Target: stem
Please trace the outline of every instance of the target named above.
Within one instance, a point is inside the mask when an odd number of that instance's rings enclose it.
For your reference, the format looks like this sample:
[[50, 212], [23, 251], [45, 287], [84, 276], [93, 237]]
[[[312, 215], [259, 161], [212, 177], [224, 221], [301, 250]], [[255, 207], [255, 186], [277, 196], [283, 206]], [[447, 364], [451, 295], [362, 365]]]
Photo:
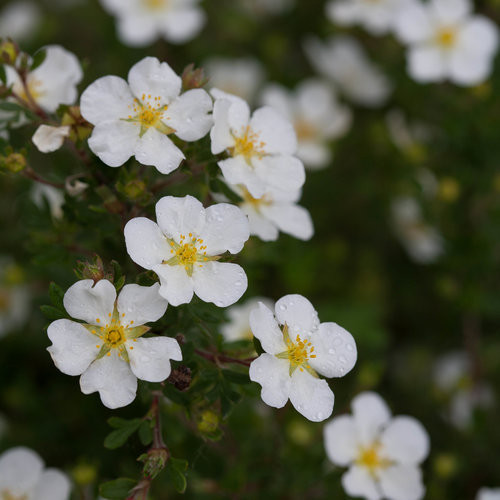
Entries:
[[28, 167], [23, 170], [22, 171], [23, 175], [28, 178], [37, 182], [47, 185], [60, 189], [65, 189], [65, 188], [64, 184], [55, 183], [42, 178], [42, 177], [37, 174], [31, 167]]
[[231, 363], [243, 365], [249, 367], [252, 361], [256, 360], [256, 357], [252, 357], [243, 359], [235, 358], [221, 354], [217, 353], [211, 353], [199, 350], [198, 348], [193, 351], [200, 356], [216, 364], [223, 363]]

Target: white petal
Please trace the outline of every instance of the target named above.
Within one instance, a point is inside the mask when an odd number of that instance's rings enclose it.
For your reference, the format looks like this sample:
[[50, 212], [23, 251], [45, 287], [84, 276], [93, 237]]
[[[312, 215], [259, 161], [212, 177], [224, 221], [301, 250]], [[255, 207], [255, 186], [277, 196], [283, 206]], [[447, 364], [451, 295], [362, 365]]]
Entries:
[[119, 357], [115, 349], [111, 349], [110, 356], [106, 355], [100, 359], [93, 362], [80, 378], [80, 386], [83, 393], [88, 394], [98, 391], [102, 402], [108, 408], [113, 409], [125, 406], [129, 404], [135, 399], [137, 387], [137, 378], [132, 372], [128, 363]]
[[467, 86], [477, 85], [486, 80], [492, 70], [492, 64], [489, 57], [485, 56], [480, 56], [472, 53], [470, 54], [462, 51], [458, 51], [452, 55], [450, 62], [450, 79], [457, 84]]
[[333, 410], [334, 402], [334, 395], [330, 388], [325, 380], [313, 377], [308, 371], [297, 368], [294, 372], [291, 378], [290, 395], [290, 400], [296, 410], [308, 419], [315, 422], [319, 422], [324, 420], [330, 416]]
[[57, 469], [50, 468], [45, 470], [42, 474], [34, 491], [33, 498], [36, 500], [68, 500], [70, 496], [71, 484], [67, 476]]
[[437, 19], [440, 22], [448, 25], [457, 23], [465, 19], [470, 14], [471, 8], [471, 2], [468, 0], [432, 0], [429, 4], [429, 9], [431, 10], [433, 17]]
[[357, 351], [355, 341], [351, 334], [337, 324], [330, 322], [320, 324], [319, 328], [311, 335], [311, 341], [315, 349], [316, 358], [309, 359], [311, 367], [321, 374], [327, 377], [342, 377], [354, 367], [357, 359]]
[[355, 460], [358, 454], [358, 449], [357, 432], [355, 423], [352, 417], [346, 415], [342, 415], [333, 419], [324, 426], [324, 441], [327, 455], [331, 462], [337, 465], [346, 466]]
[[357, 427], [359, 440], [366, 445], [372, 445], [374, 441], [378, 438], [382, 429], [391, 420], [391, 413], [384, 400], [378, 394], [368, 391], [360, 394], [352, 400], [351, 405], [353, 416]]
[[133, 103], [133, 97], [126, 81], [120, 77], [114, 76], [104, 76], [95, 81], [82, 93], [80, 101], [81, 113], [83, 117], [93, 125], [115, 119], [127, 118], [131, 111], [130, 107]]
[[159, 264], [170, 255], [170, 248], [167, 243], [165, 237], [157, 224], [147, 218], [139, 217], [130, 220], [125, 226], [124, 231], [125, 240], [127, 251], [133, 261], [146, 269], [152, 269], [155, 265]]
[[159, 295], [160, 284], [156, 283], [151, 286], [142, 286], [135, 284], [131, 284], [125, 285], [118, 296], [117, 305], [118, 312], [120, 313], [120, 321], [122, 325], [129, 324], [133, 321], [134, 326], [139, 326], [149, 322], [154, 322], [161, 318], [165, 313], [168, 304], [166, 300]]
[[167, 104], [177, 97], [180, 92], [182, 83], [181, 79], [166, 62], [160, 62], [156, 57], [145, 57], [131, 68], [128, 75], [128, 81], [133, 94], [139, 98], [143, 93], [150, 94], [155, 97], [160, 97], [159, 104]]
[[205, 14], [201, 9], [192, 7], [188, 5], [184, 8], [178, 8], [174, 9], [164, 18], [162, 29], [166, 39], [173, 43], [183, 43], [193, 38], [201, 29], [205, 21]]
[[211, 302], [220, 307], [226, 307], [238, 301], [246, 290], [248, 284], [247, 277], [242, 267], [236, 264], [210, 261], [205, 263], [201, 267], [193, 269], [193, 282], [195, 294], [201, 299], [206, 302]]
[[265, 217], [249, 203], [243, 203], [239, 206], [248, 218], [251, 235], [255, 235], [264, 241], [274, 241], [278, 239], [279, 234], [279, 230], [269, 219]]
[[282, 325], [287, 324], [290, 330], [290, 335], [297, 333], [302, 335], [316, 330], [319, 326], [319, 322], [317, 313], [309, 300], [302, 296], [297, 294], [291, 294], [283, 297], [276, 302], [275, 308], [277, 321]]
[[395, 33], [401, 42], [408, 44], [412, 44], [422, 42], [431, 38], [433, 34], [433, 24], [428, 9], [422, 4], [413, 2], [403, 7], [395, 18]]
[[185, 157], [181, 150], [176, 146], [168, 136], [160, 132], [154, 128], [150, 127], [142, 137], [136, 142], [135, 149], [135, 156], [138, 161], [145, 165], [151, 165], [156, 167], [158, 171], [164, 174], [168, 174], [177, 168]]
[[29, 495], [39, 479], [43, 469], [44, 464], [39, 455], [27, 447], [16, 447], [8, 450], [0, 455], [0, 491], [4, 490], [8, 490], [15, 496]]
[[459, 34], [460, 40], [459, 42], [466, 51], [472, 52], [478, 56], [492, 56], [497, 49], [498, 45], [498, 29], [494, 23], [487, 18], [482, 16], [474, 16], [465, 24]]
[[201, 89], [193, 89], [184, 93], [171, 104], [169, 106], [165, 114], [165, 123], [175, 130], [175, 135], [185, 141], [195, 141], [200, 139], [208, 133], [213, 123], [212, 118], [208, 113], [212, 110], [212, 101], [207, 92]]
[[276, 188], [286, 191], [294, 191], [300, 189], [303, 185], [305, 181], [305, 172], [303, 164], [299, 159], [293, 156], [281, 155], [275, 156], [264, 156], [261, 160], [256, 157], [252, 158], [252, 165], [255, 169], [255, 173], [261, 180], [264, 184], [268, 184]]
[[109, 120], [111, 121], [100, 122], [94, 127], [92, 134], [88, 140], [88, 144], [93, 153], [97, 155], [105, 164], [112, 167], [116, 167], [120, 166], [128, 160], [134, 153], [137, 142], [139, 138], [139, 129], [137, 125], [133, 123], [120, 120]]
[[321, 169], [329, 165], [332, 160], [332, 154], [330, 149], [327, 145], [322, 143], [309, 141], [308, 142], [300, 141], [298, 146], [297, 157], [302, 160], [306, 167], [311, 170], [316, 170]]
[[[221, 169], [223, 175], [226, 182], [230, 184], [236, 185], [240, 184], [244, 185], [253, 197], [258, 198], [262, 197], [264, 195], [268, 183], [263, 179], [256, 175], [255, 171], [245, 160], [242, 156], [238, 155], [238, 156], [219, 161], [218, 165]], [[265, 166], [261, 169], [262, 173], [261, 177], [265, 177], [267, 170]]]
[[153, 271], [159, 276], [161, 285], [159, 291], [160, 295], [166, 299], [172, 306], [177, 306], [191, 301], [193, 294], [193, 281], [187, 274], [183, 266], [179, 265], [160, 264], [153, 267]]
[[260, 342], [265, 352], [272, 354], [278, 354], [287, 350], [286, 345], [284, 341], [282, 332], [272, 312], [264, 303], [260, 302], [257, 308], [253, 309], [250, 313], [249, 318], [250, 326], [253, 334]]
[[226, 149], [234, 145], [234, 138], [231, 133], [228, 118], [229, 109], [231, 106], [231, 101], [227, 99], [216, 99], [213, 110], [213, 126], [210, 132], [211, 144], [211, 152], [214, 154], [218, 154], [222, 152]]
[[500, 500], [500, 488], [491, 488], [483, 487], [478, 490], [478, 491], [476, 495], [475, 500]]
[[380, 485], [385, 497], [391, 500], [420, 500], [425, 495], [425, 489], [423, 484], [421, 471], [418, 467], [410, 465], [396, 465], [385, 469], [380, 470], [379, 475]]
[[276, 204], [262, 206], [261, 211], [263, 215], [264, 215], [274, 222], [281, 231], [303, 240], [308, 240], [313, 236], [314, 230], [312, 220], [310, 214], [305, 208], [292, 204], [280, 204], [276, 203]]
[[250, 118], [250, 109], [248, 105], [244, 100], [239, 98], [235, 96], [231, 96], [231, 104], [228, 110], [227, 115], [227, 120], [232, 132], [237, 135], [244, 134], [247, 126], [248, 126]]
[[115, 287], [109, 281], [104, 279], [99, 281], [94, 285], [94, 281], [91, 279], [77, 281], [66, 291], [63, 301], [65, 309], [71, 317], [82, 320], [93, 325], [104, 325], [108, 320], [113, 311], [116, 294]]
[[171, 372], [170, 360], [182, 361], [182, 354], [179, 345], [175, 339], [166, 337], [153, 337], [151, 338], [140, 338], [133, 342], [128, 340], [127, 344], [131, 370], [137, 378], [151, 382], [160, 382], [168, 378]]
[[408, 70], [411, 76], [418, 82], [422, 82], [441, 81], [446, 75], [446, 62], [442, 53], [439, 49], [432, 46], [418, 46], [413, 48], [410, 48], [407, 54]]
[[371, 474], [367, 468], [354, 465], [343, 475], [341, 480], [343, 488], [348, 495], [356, 497], [363, 497], [367, 500], [381, 500], [382, 497]]
[[288, 400], [290, 389], [289, 362], [285, 360], [279, 359], [270, 354], [264, 353], [251, 363], [249, 370], [249, 379], [262, 385], [261, 398], [268, 405], [277, 408], [282, 408]]
[[47, 349], [51, 356], [57, 368], [62, 372], [68, 375], [79, 375], [83, 373], [97, 356], [100, 350], [100, 346], [101, 342], [99, 338], [91, 333], [79, 323], [65, 319], [61, 319], [55, 321], [50, 324], [47, 330], [48, 336], [52, 343]]
[[382, 434], [380, 440], [384, 448], [384, 452], [390, 458], [403, 464], [417, 464], [423, 461], [427, 457], [430, 447], [429, 437], [425, 429], [419, 421], [414, 418], [406, 416], [398, 416], [391, 420], [391, 421]]
[[351, 0], [337, 0], [335, 1], [330, 1], [327, 5], [326, 13], [330, 20], [335, 23], [348, 26], [356, 23], [359, 17], [361, 5]]
[[228, 251], [235, 254], [241, 251], [245, 243], [249, 237], [249, 226], [248, 221], [241, 209], [234, 205], [224, 203], [220, 203], [211, 206], [206, 209], [206, 223], [200, 235], [207, 247], [207, 255], [218, 255]]
[[54, 127], [41, 124], [37, 129], [32, 138], [33, 142], [40, 152], [47, 153], [55, 151], [62, 146], [65, 138], [69, 136], [70, 130], [69, 126]]
[[180, 242], [180, 235], [184, 235], [188, 239], [189, 232], [198, 237], [205, 223], [205, 210], [201, 202], [192, 196], [188, 195], [184, 197], [164, 196], [156, 204], [156, 215], [159, 226], [164, 234], [178, 243]]
[[119, 39], [126, 45], [134, 47], [142, 47], [153, 43], [159, 36], [155, 26], [155, 20], [152, 16], [142, 15], [137, 15], [137, 12], [133, 12], [132, 15], [126, 14], [119, 17], [117, 25]]
[[265, 143], [263, 149], [269, 154], [278, 154], [293, 155], [297, 148], [297, 141], [293, 125], [280, 114], [268, 105], [255, 111], [250, 121], [250, 127], [252, 131], [258, 135], [258, 140]]

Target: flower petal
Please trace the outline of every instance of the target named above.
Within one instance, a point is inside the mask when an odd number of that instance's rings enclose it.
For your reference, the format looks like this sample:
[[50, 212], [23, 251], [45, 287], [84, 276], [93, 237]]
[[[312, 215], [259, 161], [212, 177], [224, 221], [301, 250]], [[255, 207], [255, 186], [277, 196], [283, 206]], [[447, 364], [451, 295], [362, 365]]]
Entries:
[[279, 154], [292, 155], [296, 152], [297, 146], [297, 138], [292, 124], [280, 114], [269, 106], [265, 106], [255, 111], [250, 121], [250, 127], [252, 131], [258, 135], [258, 140], [266, 143], [263, 147], [267, 154]]
[[291, 378], [290, 395], [290, 400], [296, 410], [308, 419], [315, 422], [320, 422], [330, 417], [333, 410], [334, 402], [334, 395], [330, 388], [325, 380], [314, 377], [307, 371], [303, 371], [298, 367], [294, 372]]
[[267, 405], [277, 408], [282, 408], [288, 400], [290, 389], [289, 364], [286, 360], [279, 359], [270, 354], [264, 353], [251, 363], [249, 370], [249, 376], [251, 381], [259, 383], [262, 387], [261, 398]]
[[161, 285], [159, 291], [160, 295], [166, 299], [171, 305], [176, 306], [190, 302], [193, 295], [193, 281], [187, 274], [183, 266], [179, 265], [160, 264], [153, 267], [153, 271], [159, 276]]
[[226, 307], [238, 301], [246, 290], [248, 283], [247, 277], [242, 267], [233, 263], [223, 263], [211, 261], [204, 264], [201, 267], [193, 269], [193, 277], [194, 293], [201, 299], [206, 302], [211, 302], [220, 307]]
[[416, 2], [412, 2], [402, 7], [395, 17], [395, 34], [402, 43], [409, 44], [421, 43], [431, 38], [433, 34], [433, 23], [428, 8], [422, 4]]
[[351, 416], [343, 415], [333, 419], [324, 426], [324, 441], [327, 455], [331, 462], [337, 465], [346, 466], [355, 460], [358, 453], [358, 448], [357, 433], [354, 420]]
[[388, 457], [403, 464], [418, 464], [426, 458], [429, 452], [430, 446], [428, 433], [419, 421], [414, 418], [407, 416], [397, 416], [390, 422], [381, 435], [380, 440]]
[[363, 497], [367, 500], [382, 500], [382, 495], [380, 494], [374, 479], [370, 473], [368, 468], [354, 465], [349, 468], [349, 469], [342, 477], [341, 482], [346, 493], [350, 496], [359, 497]]
[[448, 25], [457, 23], [467, 18], [471, 10], [471, 2], [468, 0], [432, 0], [429, 4], [429, 8], [432, 13], [433, 17], [441, 23]]
[[151, 286], [142, 286], [135, 284], [131, 284], [125, 285], [118, 296], [117, 305], [118, 312], [120, 313], [120, 320], [122, 325], [129, 324], [133, 321], [134, 326], [139, 326], [149, 322], [154, 322], [161, 318], [165, 313], [168, 304], [166, 300], [159, 295], [160, 284], [156, 283]]
[[101, 341], [97, 336], [92, 334], [80, 324], [66, 319], [62, 319], [54, 321], [50, 324], [47, 330], [48, 336], [52, 343], [47, 349], [51, 356], [57, 368], [62, 372], [68, 375], [80, 375], [87, 369], [90, 364], [97, 356], [100, 350]]
[[262, 214], [274, 222], [281, 231], [303, 240], [308, 240], [313, 236], [314, 230], [312, 220], [308, 211], [304, 208], [295, 204], [276, 203], [268, 205], [263, 205], [261, 209]]
[[272, 354], [278, 354], [287, 350], [287, 348], [283, 338], [283, 334], [272, 312], [264, 303], [260, 302], [257, 308], [253, 309], [250, 313], [249, 317], [250, 325], [253, 334], [260, 342], [265, 352]]
[[383, 427], [388, 424], [391, 418], [391, 413], [385, 401], [377, 394], [373, 392], [367, 391], [360, 394], [353, 399], [351, 403], [352, 412], [358, 432], [358, 437], [361, 443], [367, 445], [372, 445], [374, 441], [378, 438]]
[[273, 186], [284, 191], [294, 191], [300, 189], [303, 185], [305, 181], [305, 172], [303, 163], [297, 158], [293, 156], [283, 155], [265, 156], [260, 159], [256, 157], [252, 158], [252, 165], [255, 170], [255, 174], [262, 180], [264, 184]]
[[489, 57], [481, 56], [471, 53], [467, 53], [462, 51], [458, 51], [452, 55], [450, 62], [450, 78], [454, 83], [465, 86], [470, 86], [479, 84], [487, 79], [492, 70], [492, 62]]
[[229, 99], [216, 99], [213, 110], [213, 126], [210, 132], [211, 144], [211, 152], [214, 154], [218, 154], [222, 152], [227, 148], [234, 146], [235, 141], [229, 126], [228, 117], [229, 110], [232, 104]]
[[98, 391], [102, 402], [108, 408], [113, 409], [125, 406], [129, 404], [135, 399], [137, 387], [137, 378], [132, 372], [128, 363], [119, 357], [115, 349], [112, 349], [109, 354], [93, 362], [80, 378], [80, 386], [83, 393], [88, 394]]
[[468, 20], [460, 32], [460, 43], [464, 49], [469, 52], [473, 52], [477, 56], [489, 56], [494, 54], [498, 46], [498, 29], [494, 23], [487, 18], [482, 16], [475, 16]]
[[65, 138], [69, 136], [70, 130], [70, 126], [65, 126], [57, 127], [44, 125], [42, 124], [37, 129], [32, 138], [33, 142], [39, 151], [45, 153], [53, 152], [59, 149], [63, 144]]
[[313, 331], [317, 329], [319, 325], [319, 321], [317, 313], [309, 300], [302, 296], [297, 294], [291, 294], [283, 297], [276, 302], [275, 308], [277, 321], [282, 325], [287, 324], [290, 330], [290, 335], [297, 333], [302, 335]]
[[116, 291], [114, 286], [107, 280], [103, 279], [94, 284], [92, 279], [76, 281], [65, 293], [63, 301], [65, 309], [71, 317], [82, 320], [93, 325], [104, 325], [113, 312], [114, 304], [116, 297]]
[[318, 329], [311, 334], [311, 341], [315, 349], [314, 353], [317, 357], [310, 359], [309, 363], [316, 371], [326, 377], [342, 377], [354, 367], [357, 359], [357, 351], [354, 339], [350, 333], [335, 323], [329, 322], [320, 324]]
[[264, 241], [274, 241], [278, 239], [279, 231], [277, 227], [269, 219], [265, 217], [258, 211], [254, 207], [251, 203], [242, 203], [240, 206], [241, 210], [247, 215], [250, 229], [250, 234], [258, 237]]
[[166, 337], [154, 337], [150, 338], [138, 338], [135, 342], [127, 341], [127, 350], [130, 361], [130, 367], [132, 371], [137, 378], [151, 382], [160, 382], [168, 378], [171, 372], [170, 360], [182, 361], [182, 355], [180, 347], [178, 343], [175, 339]]
[[137, 140], [135, 147], [135, 156], [138, 161], [145, 165], [151, 165], [156, 167], [158, 171], [164, 174], [168, 174], [177, 168], [185, 157], [181, 150], [176, 146], [168, 136], [160, 132], [154, 128], [150, 127], [142, 137]]
[[189, 232], [198, 237], [205, 223], [205, 209], [199, 200], [192, 196], [188, 195], [184, 197], [164, 196], [156, 204], [156, 215], [159, 226], [164, 234], [178, 243], [180, 242], [180, 235], [184, 235], [188, 239]]
[[418, 46], [410, 48], [407, 54], [408, 71], [412, 77], [418, 82], [424, 82], [439, 81], [444, 79], [446, 75], [446, 62], [441, 51], [437, 48], [432, 46]]
[[385, 497], [391, 500], [418, 500], [422, 499], [425, 493], [425, 488], [422, 481], [422, 474], [420, 469], [413, 465], [395, 465], [390, 467], [380, 470], [379, 475], [379, 479], [381, 488]]
[[176, 8], [171, 10], [168, 15], [164, 19], [161, 27], [166, 39], [175, 44], [182, 43], [191, 39], [200, 31], [205, 21], [205, 14], [201, 9], [186, 5], [185, 7], [181, 7], [176, 4]]
[[134, 262], [146, 269], [153, 269], [154, 266], [160, 264], [166, 257], [170, 255], [170, 249], [161, 230], [157, 224], [147, 218], [139, 217], [128, 221], [124, 229], [124, 233], [127, 252]]
[[0, 491], [7, 490], [16, 497], [20, 497], [30, 494], [42, 474], [44, 463], [37, 453], [26, 447], [14, 447], [6, 451], [0, 455]]
[[37, 500], [66, 500], [70, 497], [71, 485], [70, 481], [66, 475], [57, 469], [50, 468], [43, 471], [33, 494], [33, 498]]
[[134, 47], [143, 47], [152, 44], [158, 37], [158, 35], [155, 24], [155, 19], [151, 16], [137, 14], [135, 11], [132, 15], [123, 15], [118, 18], [117, 29], [119, 39], [126, 45]]
[[247, 126], [248, 126], [250, 118], [250, 109], [247, 103], [242, 99], [235, 96], [231, 96], [230, 99], [231, 105], [228, 110], [227, 116], [227, 120], [230, 127], [232, 133], [239, 135], [244, 134]]
[[257, 176], [252, 166], [248, 164], [242, 156], [238, 154], [238, 156], [219, 161], [218, 164], [227, 183], [235, 185], [241, 184], [245, 186], [250, 193], [255, 198], [259, 198], [263, 196], [266, 190], [267, 184], [266, 180], [260, 177], [265, 177], [265, 166], [261, 176]]

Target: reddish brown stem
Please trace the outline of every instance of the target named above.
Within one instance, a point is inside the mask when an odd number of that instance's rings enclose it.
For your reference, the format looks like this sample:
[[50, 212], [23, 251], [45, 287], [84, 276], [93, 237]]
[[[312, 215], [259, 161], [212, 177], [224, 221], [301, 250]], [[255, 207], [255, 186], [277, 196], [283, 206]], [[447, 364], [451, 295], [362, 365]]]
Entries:
[[218, 353], [211, 353], [199, 350], [200, 349], [195, 349], [195, 353], [204, 358], [216, 364], [223, 363], [231, 363], [243, 365], [249, 367], [252, 361], [254, 361], [257, 357], [252, 357], [243, 359], [235, 358]]
[[22, 172], [24, 176], [30, 179], [43, 184], [51, 186], [56, 188], [63, 189], [65, 188], [64, 184], [55, 183], [42, 178], [42, 177], [37, 174], [31, 167], [26, 167]]

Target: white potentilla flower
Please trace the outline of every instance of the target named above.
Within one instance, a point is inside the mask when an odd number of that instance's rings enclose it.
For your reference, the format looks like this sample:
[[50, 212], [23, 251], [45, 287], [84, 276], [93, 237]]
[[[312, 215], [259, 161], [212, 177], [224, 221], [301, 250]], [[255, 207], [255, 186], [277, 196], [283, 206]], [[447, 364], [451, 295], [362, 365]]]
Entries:
[[270, 309], [274, 307], [274, 302], [267, 298], [255, 297], [250, 299], [249, 299], [242, 304], [234, 305], [227, 309], [227, 315], [229, 322], [221, 325], [220, 330], [224, 338], [227, 342], [231, 342], [241, 340], [253, 340], [253, 334], [250, 325], [250, 312], [258, 306], [259, 302], [261, 302]]
[[44, 463], [37, 453], [27, 447], [14, 447], [0, 454], [0, 497], [4, 500], [68, 500], [70, 496], [71, 484], [67, 476], [56, 468], [44, 468]]
[[63, 145], [65, 137], [69, 137], [70, 131], [70, 126], [50, 126], [42, 124], [37, 129], [32, 138], [33, 142], [39, 151], [45, 153], [53, 152], [59, 149]]
[[500, 488], [490, 488], [484, 487], [477, 491], [476, 500], [500, 500]]
[[357, 359], [356, 343], [350, 333], [335, 323], [319, 323], [317, 313], [310, 302], [302, 295], [287, 295], [278, 300], [275, 306], [275, 315], [262, 303], [250, 313], [250, 323], [253, 334], [260, 342], [265, 352], [252, 362], [249, 371], [250, 379], [262, 385], [261, 398], [268, 405], [277, 408], [283, 407], [289, 399], [296, 410], [308, 419], [316, 422], [323, 421], [331, 415], [334, 403], [334, 395], [325, 379], [320, 379], [318, 374], [328, 377], [342, 377], [352, 369]]
[[181, 94], [182, 81], [166, 62], [161, 62], [155, 57], [146, 57], [134, 65], [129, 71], [128, 82], [117, 76], [107, 76], [99, 78], [84, 91], [81, 97], [81, 115], [95, 126], [88, 141], [89, 147], [104, 163], [112, 167], [122, 166], [132, 155], [142, 164], [155, 166], [161, 173], [167, 174], [176, 169], [185, 156], [167, 135], [173, 134], [185, 141], [195, 141], [207, 134], [212, 124], [212, 118], [209, 114], [212, 108], [212, 99], [203, 89], [193, 89]]
[[132, 219], [126, 224], [124, 232], [127, 251], [134, 262], [147, 269], [153, 270], [159, 277], [161, 285], [159, 293], [174, 306], [190, 302], [194, 293], [203, 301], [213, 303], [219, 307], [226, 307], [234, 303], [240, 298], [247, 288], [247, 277], [241, 266], [233, 263], [217, 262], [227, 250], [232, 254], [240, 252], [249, 237], [248, 220], [238, 207], [225, 203], [214, 204], [206, 209], [197, 199], [189, 195], [184, 197], [165, 196], [156, 203], [157, 224], [147, 218], [141, 217]]
[[125, 45], [136, 47], [150, 45], [159, 38], [163, 38], [174, 44], [180, 44], [188, 41], [196, 36], [205, 23], [205, 13], [198, 5], [201, 0], [100, 0], [103, 7], [117, 17], [118, 36]]
[[310, 79], [301, 83], [293, 93], [281, 86], [276, 84], [269, 85], [262, 93], [261, 100], [263, 104], [273, 107], [293, 124], [297, 137], [298, 144], [297, 155], [309, 169], [316, 169], [326, 167], [332, 158], [329, 142], [344, 135], [350, 127], [352, 120], [351, 112], [347, 107], [339, 104], [331, 86], [321, 80]]
[[250, 58], [231, 59], [218, 57], [207, 60], [203, 66], [209, 79], [209, 84], [213, 87], [225, 92], [239, 97], [247, 101], [251, 101], [255, 95], [264, 78], [264, 71], [261, 64], [257, 60]]
[[4, 6], [0, 12], [0, 33], [3, 38], [10, 38], [17, 41], [21, 41], [30, 38], [36, 31], [40, 21], [40, 9], [36, 4], [30, 1], [13, 1]]
[[375, 107], [383, 105], [392, 91], [392, 87], [387, 77], [368, 59], [361, 46], [355, 39], [347, 36], [330, 37], [324, 44], [318, 38], [310, 37], [305, 41], [304, 48], [310, 62], [314, 69], [320, 74], [332, 80], [346, 97], [355, 103], [369, 107]]
[[54, 219], [61, 219], [63, 216], [63, 212], [62, 207], [64, 203], [64, 196], [62, 191], [52, 186], [37, 183], [33, 187], [30, 194], [31, 199], [41, 210], [44, 206], [44, 200], [46, 200], [49, 205], [51, 214]]
[[214, 107], [214, 125], [210, 132], [212, 153], [217, 154], [227, 151], [230, 157], [218, 162], [226, 181], [231, 184], [243, 184], [254, 197], [258, 198], [262, 196], [268, 186], [288, 191], [300, 189], [305, 181], [305, 173], [303, 163], [294, 156], [297, 148], [297, 141], [293, 126], [274, 109], [267, 106], [257, 109], [250, 117], [250, 109], [245, 101], [235, 96], [227, 96], [222, 93], [216, 94], [212, 89], [212, 94], [216, 96]]
[[324, 426], [324, 439], [327, 456], [334, 464], [344, 467], [348, 465], [349, 469], [342, 477], [342, 485], [348, 496], [363, 497], [369, 500], [380, 500], [384, 498], [391, 500], [418, 500], [424, 497], [425, 489], [419, 464], [428, 456], [430, 444], [428, 434], [420, 422], [410, 416], [401, 416], [391, 417], [391, 413], [385, 402], [378, 394], [371, 392], [364, 392], [355, 397], [351, 403], [352, 415], [342, 415], [334, 418]]
[[423, 264], [427, 264], [433, 262], [444, 253], [444, 241], [442, 236], [435, 227], [427, 224], [423, 219], [420, 207], [415, 199], [410, 197], [402, 197], [395, 200], [391, 206], [392, 221], [396, 235], [412, 259], [417, 262]]
[[[32, 98], [41, 108], [48, 112], [54, 113], [60, 104], [73, 104], [77, 98], [77, 85], [81, 80], [83, 76], [82, 70], [79, 62], [75, 55], [58, 45], [45, 46], [46, 56], [43, 62], [27, 75], [27, 87]], [[16, 71], [11, 66], [6, 66], [7, 86], [12, 85], [12, 89], [19, 97], [28, 102], [28, 98], [24, 87]]]
[[69, 315], [86, 323], [81, 323], [65, 319], [56, 320], [49, 325], [47, 332], [52, 345], [47, 348], [57, 368], [63, 373], [74, 376], [80, 375], [80, 388], [85, 395], [98, 391], [102, 402], [107, 407], [113, 409], [128, 405], [135, 399], [137, 387], [137, 378], [151, 382], [161, 382], [169, 376], [171, 371], [170, 360], [182, 361], [182, 354], [176, 339], [158, 336], [147, 338], [141, 338], [149, 329], [144, 323], [156, 321], [164, 315], [168, 303], [159, 294], [159, 283], [149, 287], [132, 284], [124, 286], [117, 298], [114, 285], [107, 280], [100, 280], [95, 284], [91, 279], [78, 281], [69, 288], [64, 296], [64, 306]]
[[238, 205], [243, 212], [248, 217], [251, 235], [255, 235], [264, 241], [274, 241], [278, 239], [279, 231], [290, 235], [302, 240], [309, 240], [314, 234], [313, 222], [308, 211], [297, 204], [301, 196], [301, 190], [291, 191], [285, 191], [268, 186], [261, 198], [254, 198], [244, 185], [226, 185], [243, 199]]
[[412, 78], [419, 82], [433, 82], [448, 79], [457, 84], [466, 86], [479, 84], [487, 78], [492, 69], [492, 62], [498, 46], [498, 30], [495, 24], [486, 17], [471, 14], [472, 3], [467, 0], [430, 0], [426, 3], [412, 2], [400, 10], [396, 19], [395, 28], [397, 37], [409, 47], [407, 55], [408, 70]]
[[408, 0], [333, 0], [327, 3], [326, 8], [327, 15], [332, 22], [341, 25], [350, 26], [358, 24], [374, 35], [380, 35], [388, 33], [393, 27], [396, 16], [399, 10]]

